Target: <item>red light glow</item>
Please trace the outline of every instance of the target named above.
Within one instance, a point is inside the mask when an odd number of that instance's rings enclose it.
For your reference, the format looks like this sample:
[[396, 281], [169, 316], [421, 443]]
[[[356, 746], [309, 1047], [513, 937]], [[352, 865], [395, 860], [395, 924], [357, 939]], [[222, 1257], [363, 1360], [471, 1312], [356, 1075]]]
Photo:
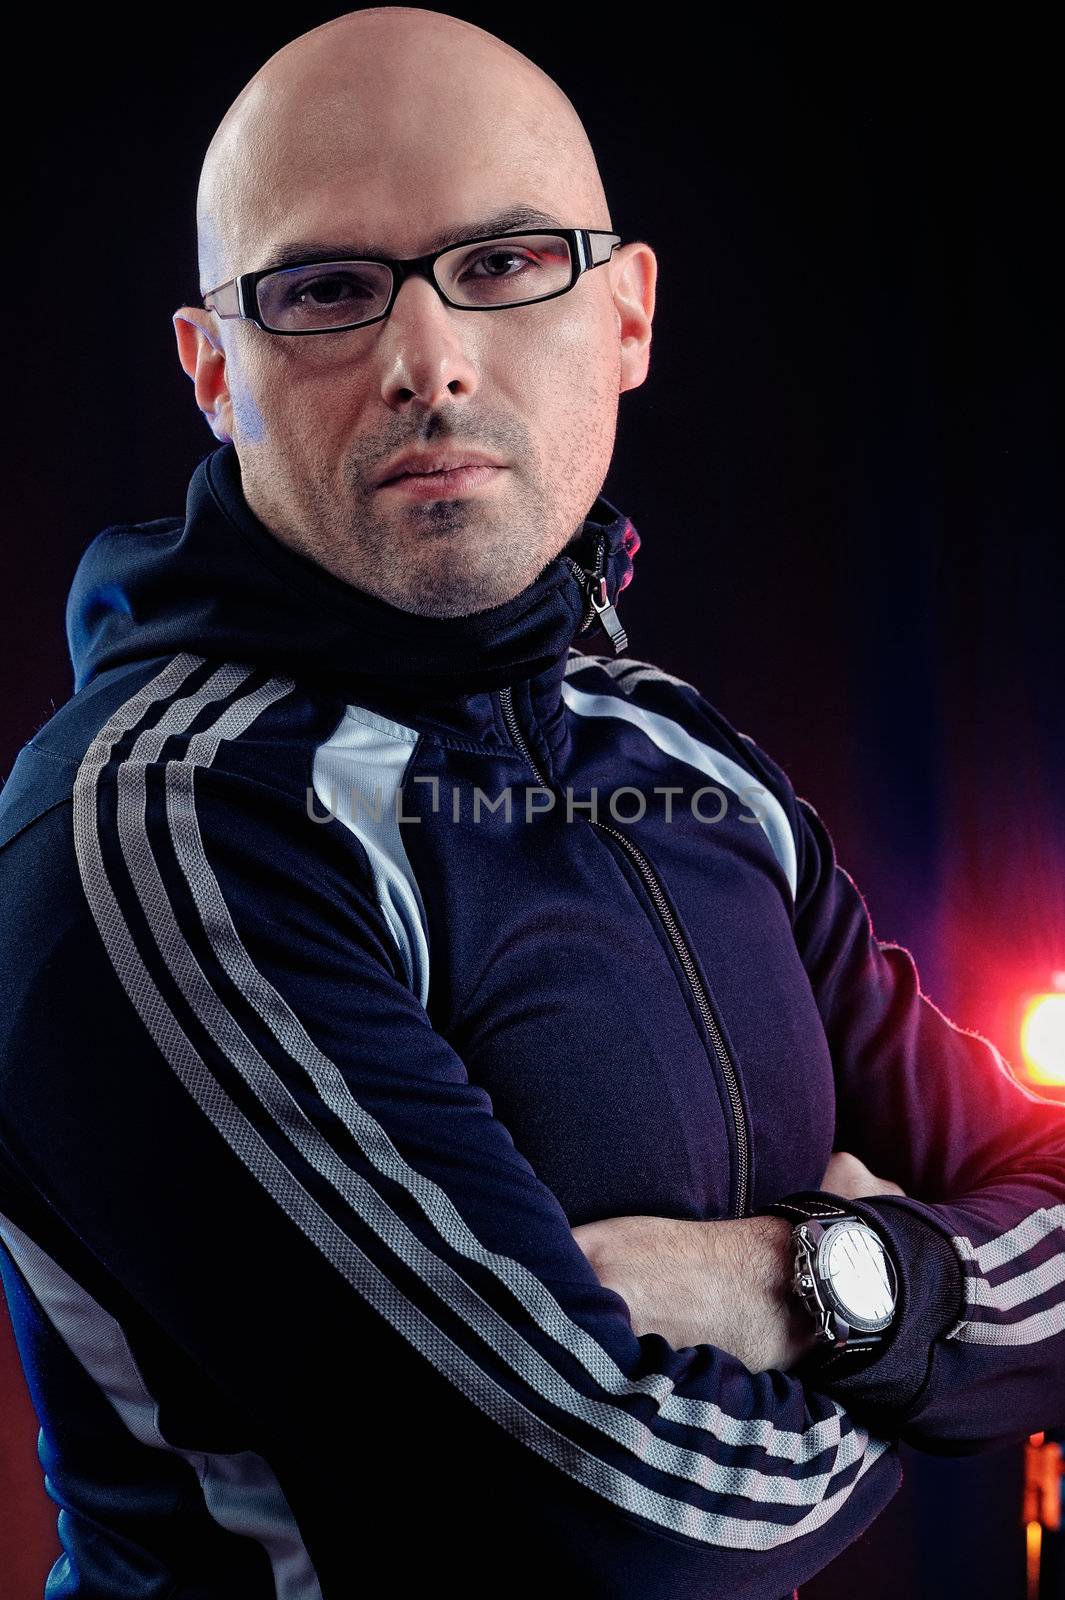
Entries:
[[1057, 991], [1030, 996], [1024, 1008], [1020, 1032], [1020, 1044], [1024, 1075], [1034, 1084], [1065, 1086], [1065, 992]]

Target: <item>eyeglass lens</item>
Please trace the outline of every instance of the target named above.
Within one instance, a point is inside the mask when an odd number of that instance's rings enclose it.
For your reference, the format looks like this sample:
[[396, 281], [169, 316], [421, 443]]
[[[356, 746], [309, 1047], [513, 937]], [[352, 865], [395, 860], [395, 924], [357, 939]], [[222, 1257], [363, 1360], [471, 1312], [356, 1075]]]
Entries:
[[[569, 240], [558, 234], [532, 233], [454, 247], [435, 261], [437, 279], [448, 298], [467, 307], [493, 307], [520, 304], [556, 293], [569, 286], [572, 270]], [[368, 261], [336, 261], [279, 270], [258, 281], [259, 312], [269, 328], [285, 332], [307, 332], [347, 326], [382, 315], [391, 293], [391, 269], [383, 263]]]

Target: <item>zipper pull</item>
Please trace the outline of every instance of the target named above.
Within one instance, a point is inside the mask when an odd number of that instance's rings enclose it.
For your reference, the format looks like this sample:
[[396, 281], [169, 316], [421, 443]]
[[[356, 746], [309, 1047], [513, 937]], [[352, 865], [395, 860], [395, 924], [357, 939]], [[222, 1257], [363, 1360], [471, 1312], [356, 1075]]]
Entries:
[[626, 631], [620, 621], [614, 604], [609, 600], [605, 575], [591, 580], [589, 587], [590, 600], [599, 620], [614, 646], [615, 654], [621, 655], [628, 647], [628, 639]]

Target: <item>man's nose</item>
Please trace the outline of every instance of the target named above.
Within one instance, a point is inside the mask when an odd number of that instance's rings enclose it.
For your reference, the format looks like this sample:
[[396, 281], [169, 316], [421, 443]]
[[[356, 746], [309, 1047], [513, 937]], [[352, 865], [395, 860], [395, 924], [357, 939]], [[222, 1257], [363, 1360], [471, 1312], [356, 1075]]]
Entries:
[[381, 336], [383, 357], [382, 396], [388, 405], [399, 408], [416, 399], [428, 407], [437, 404], [450, 393], [455, 398], [472, 396], [478, 386], [478, 371], [468, 352], [474, 316], [445, 304], [432, 284], [420, 277], [409, 277], [401, 286]]

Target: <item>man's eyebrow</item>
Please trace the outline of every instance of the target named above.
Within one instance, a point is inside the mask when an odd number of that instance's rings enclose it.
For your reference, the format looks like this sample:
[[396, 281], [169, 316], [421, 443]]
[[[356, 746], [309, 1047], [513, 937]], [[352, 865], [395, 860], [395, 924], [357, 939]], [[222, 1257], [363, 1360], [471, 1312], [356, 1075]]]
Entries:
[[[480, 219], [475, 219], [444, 231], [428, 246], [429, 250], [441, 249], [469, 238], [477, 238], [526, 227], [546, 227], [555, 228], [563, 226], [557, 218], [530, 206], [516, 205]], [[271, 268], [312, 261], [334, 261], [379, 256], [385, 254], [375, 242], [349, 238], [341, 242], [320, 240], [298, 240], [284, 242], [269, 253], [268, 263]]]

